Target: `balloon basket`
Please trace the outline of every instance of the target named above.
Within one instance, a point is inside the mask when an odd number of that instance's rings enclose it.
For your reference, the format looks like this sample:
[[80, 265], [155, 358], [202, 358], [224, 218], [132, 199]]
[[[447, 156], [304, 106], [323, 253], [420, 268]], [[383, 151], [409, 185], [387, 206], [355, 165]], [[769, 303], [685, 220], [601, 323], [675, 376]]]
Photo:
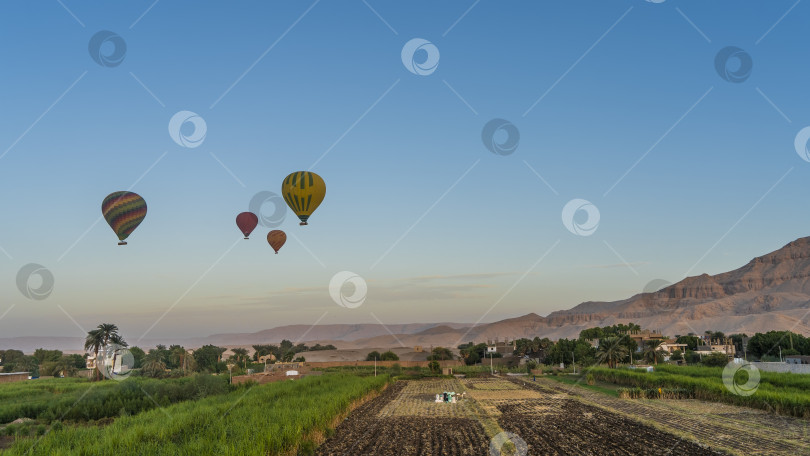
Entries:
[[298, 225], [303, 226], [308, 225], [308, 223], [306, 222], [302, 222]]
[[127, 245], [127, 242], [123, 241], [121, 241], [117, 244], [120, 245]]
[[246, 240], [250, 239], [246, 236], [243, 238]]

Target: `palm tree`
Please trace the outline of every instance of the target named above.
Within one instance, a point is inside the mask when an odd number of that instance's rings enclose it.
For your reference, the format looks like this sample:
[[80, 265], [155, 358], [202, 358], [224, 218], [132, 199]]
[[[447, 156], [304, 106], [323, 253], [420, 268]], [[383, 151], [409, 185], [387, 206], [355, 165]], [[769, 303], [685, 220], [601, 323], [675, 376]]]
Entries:
[[165, 372], [166, 364], [161, 360], [160, 353], [150, 349], [150, 353], [145, 356], [142, 372], [149, 377], [157, 378], [162, 377]]
[[628, 356], [629, 352], [628, 348], [625, 346], [620, 344], [620, 338], [616, 337], [609, 337], [601, 340], [598, 352], [598, 356], [601, 362], [606, 362], [610, 368], [614, 368], [620, 362]]
[[[102, 323], [96, 328], [103, 334], [104, 345], [107, 345], [111, 342], [120, 345], [126, 346], [126, 344], [123, 340], [118, 333], [118, 327], [114, 324], [106, 323]], [[118, 343], [115, 341], [122, 342], [124, 343]]]
[[231, 359], [237, 362], [244, 362], [245, 367], [246, 369], [246, 362], [248, 358], [248, 351], [244, 348], [235, 348], [230, 350], [235, 354], [231, 356]]
[[71, 377], [76, 374], [77, 369], [66, 357], [62, 357], [57, 363], [54, 367], [53, 375], [60, 374], [64, 377]]
[[96, 379], [98, 379], [99, 369], [98, 355], [99, 351], [104, 344], [104, 335], [98, 328], [93, 330], [89, 331], [85, 341], [84, 348], [86, 350], [92, 350], [95, 357]]
[[185, 375], [185, 360], [187, 353], [183, 347], [179, 345], [171, 345], [169, 351], [170, 349], [170, 359], [172, 364], [176, 365], [180, 368], [184, 370]]
[[642, 353], [642, 358], [647, 362], [654, 362], [657, 366], [658, 359], [661, 355], [659, 351], [659, 348], [663, 341], [661, 340], [646, 340], [645, 343], [645, 347]]
[[[122, 347], [127, 347], [128, 345], [118, 333], [118, 329], [117, 325], [109, 323], [103, 323], [98, 325], [97, 329], [101, 334], [103, 338], [104, 356], [106, 363], [108, 348], [115, 348], [114, 350], [110, 350], [112, 355], [112, 364], [106, 368], [111, 373], [114, 368], [118, 352], [117, 347], [110, 347], [110, 343]], [[98, 364], [98, 358], [97, 360], [97, 366]]]

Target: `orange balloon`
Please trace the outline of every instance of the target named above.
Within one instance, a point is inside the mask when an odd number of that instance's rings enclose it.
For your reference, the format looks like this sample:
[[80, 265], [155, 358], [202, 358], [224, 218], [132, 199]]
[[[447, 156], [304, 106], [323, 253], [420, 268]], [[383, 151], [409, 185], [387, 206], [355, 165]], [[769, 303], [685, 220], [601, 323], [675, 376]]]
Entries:
[[285, 232], [280, 230], [271, 230], [267, 236], [267, 240], [270, 245], [274, 250], [277, 255], [279, 250], [285, 243], [287, 238]]

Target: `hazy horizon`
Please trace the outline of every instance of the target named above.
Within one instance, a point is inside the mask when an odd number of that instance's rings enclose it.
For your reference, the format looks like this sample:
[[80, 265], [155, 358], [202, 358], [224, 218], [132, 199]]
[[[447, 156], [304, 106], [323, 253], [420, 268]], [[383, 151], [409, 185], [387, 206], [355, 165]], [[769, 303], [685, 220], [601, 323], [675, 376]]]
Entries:
[[[787, 1], [745, 7], [729, 0], [702, 4], [632, 0], [555, 4], [327, 2], [233, 5], [146, 1], [112, 5], [69, 1], [44, 5], [20, 2], [0, 5], [5, 85], [0, 85], [0, 213], [0, 336], [81, 336], [101, 322], [115, 323], [130, 344], [143, 339], [202, 337], [222, 333], [247, 333], [289, 324], [487, 322], [533, 313], [544, 315], [588, 301], [611, 301], [635, 295], [656, 278], [674, 283], [685, 277], [729, 271], [809, 233], [810, 214], [803, 210], [810, 157], [793, 144], [810, 120], [804, 77], [810, 65], [799, 51], [810, 35], [800, 20], [810, 6]], [[283, 177], [296, 170], [313, 170], [326, 181], [326, 198], [304, 227], [289, 209], [278, 226], [260, 226], [244, 241], [233, 219], [261, 192], [279, 193]], [[141, 195], [149, 205], [146, 218], [123, 247], [101, 216], [101, 200], [111, 192], [129, 189]], [[338, 305], [330, 295], [330, 280], [341, 271], [352, 271], [368, 285], [365, 300], [356, 308]], [[18, 288], [18, 271], [33, 262], [53, 273], [53, 289], [45, 299], [28, 299]], [[194, 129], [189, 122], [172, 138], [169, 120], [181, 110], [205, 119], [205, 138], [187, 148]], [[108, 30], [127, 44], [122, 61], [106, 61], [124, 48], [107, 39], [92, 59], [93, 37]], [[725, 78], [716, 62], [733, 45], [754, 63], [728, 62]], [[264, 238], [271, 228], [286, 230], [288, 241], [276, 256]], [[408, 42], [422, 46], [407, 63]], [[436, 67], [421, 67], [424, 57], [439, 59]], [[266, 203], [261, 214], [282, 216]]]

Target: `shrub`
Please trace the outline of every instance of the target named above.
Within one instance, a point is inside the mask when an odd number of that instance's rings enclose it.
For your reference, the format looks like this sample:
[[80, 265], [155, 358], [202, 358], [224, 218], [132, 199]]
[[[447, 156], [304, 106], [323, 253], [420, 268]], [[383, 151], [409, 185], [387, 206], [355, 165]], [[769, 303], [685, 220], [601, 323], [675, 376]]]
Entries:
[[383, 361], [398, 361], [399, 359], [398, 355], [397, 355], [390, 350], [385, 352], [380, 355], [380, 359]]

